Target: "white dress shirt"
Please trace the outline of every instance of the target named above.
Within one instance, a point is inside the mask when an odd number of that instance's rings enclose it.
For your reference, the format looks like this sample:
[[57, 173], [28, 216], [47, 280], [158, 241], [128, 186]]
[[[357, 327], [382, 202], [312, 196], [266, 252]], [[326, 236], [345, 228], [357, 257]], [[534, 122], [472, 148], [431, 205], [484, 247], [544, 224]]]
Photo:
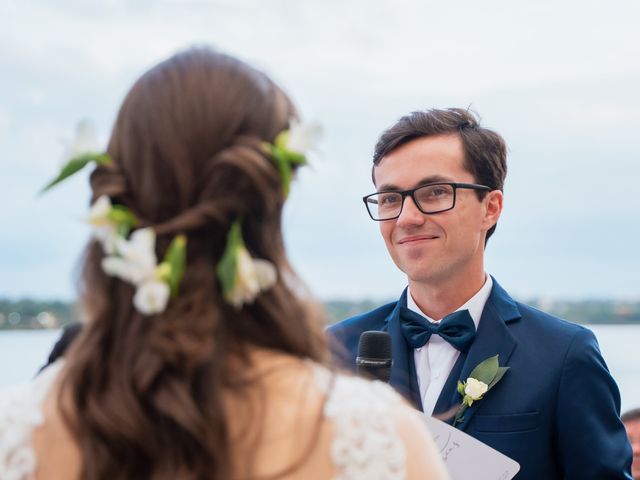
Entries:
[[[423, 347], [414, 349], [414, 357], [417, 377], [424, 413], [431, 416], [442, 389], [449, 375], [459, 356], [460, 352], [439, 336], [434, 334]], [[467, 309], [468, 310], [477, 330], [485, 304], [491, 292], [493, 282], [491, 276], [486, 275], [485, 283], [477, 293], [456, 311]], [[438, 323], [443, 319], [435, 320], [431, 319], [421, 311], [413, 299], [409, 289], [407, 297], [407, 308], [421, 315], [433, 323]]]

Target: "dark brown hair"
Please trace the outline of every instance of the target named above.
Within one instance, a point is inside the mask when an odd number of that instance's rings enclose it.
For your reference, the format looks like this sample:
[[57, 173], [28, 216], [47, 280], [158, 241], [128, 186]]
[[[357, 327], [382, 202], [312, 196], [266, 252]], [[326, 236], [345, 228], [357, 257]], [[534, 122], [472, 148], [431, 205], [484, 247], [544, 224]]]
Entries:
[[[132, 305], [133, 286], [105, 274], [100, 265], [105, 253], [95, 240], [87, 246], [80, 281], [80, 296], [89, 321], [69, 353], [68, 365], [61, 393], [62, 412], [82, 452], [82, 479], [225, 479], [230, 477], [232, 445], [221, 392], [232, 390], [241, 394], [247, 380], [238, 379], [229, 366], [230, 357], [246, 366], [250, 347], [259, 346], [318, 361], [326, 359], [326, 348], [320, 321], [312, 304], [293, 293], [299, 291], [296, 277], [286, 259], [281, 229], [281, 215], [284, 199], [279, 173], [262, 146], [284, 129], [295, 112], [290, 100], [267, 76], [235, 58], [207, 49], [192, 49], [176, 55], [152, 68], [135, 83], [122, 104], [107, 148], [114, 164], [97, 167], [91, 177], [93, 200], [103, 195], [132, 210], [145, 226], [152, 226], [157, 234], [156, 254], [161, 258], [174, 235], [187, 234], [187, 266], [178, 297], [170, 301], [166, 311], [149, 317], [138, 313]], [[275, 286], [238, 311], [223, 300], [215, 273], [231, 223], [241, 217], [245, 243], [252, 256], [270, 261], [278, 267], [279, 278]], [[260, 425], [258, 416], [245, 420]]]
[[631, 410], [627, 411], [621, 415], [621, 420], [626, 423], [627, 422], [633, 421], [640, 420], [640, 408], [636, 408]]
[[[459, 108], [447, 108], [413, 112], [401, 118], [392, 126], [383, 132], [374, 149], [372, 176], [375, 184], [375, 167], [382, 161], [383, 157], [402, 145], [420, 137], [451, 134], [458, 134], [461, 138], [465, 154], [465, 168], [474, 176], [475, 182], [489, 187], [493, 190], [503, 191], [504, 182], [507, 171], [506, 158], [507, 154], [506, 145], [502, 137], [494, 131], [481, 127], [479, 117], [472, 111]], [[495, 232], [496, 224], [487, 233], [487, 239]], [[482, 199], [487, 192], [476, 191], [478, 198]]]

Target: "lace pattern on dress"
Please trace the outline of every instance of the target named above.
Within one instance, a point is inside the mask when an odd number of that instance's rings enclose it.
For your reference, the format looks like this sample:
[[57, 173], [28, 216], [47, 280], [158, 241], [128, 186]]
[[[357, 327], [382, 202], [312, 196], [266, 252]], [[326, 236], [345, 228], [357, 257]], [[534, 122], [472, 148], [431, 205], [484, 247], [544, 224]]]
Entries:
[[[331, 447], [331, 456], [337, 471], [336, 480], [405, 480], [405, 451], [403, 443], [396, 431], [392, 416], [394, 408], [402, 403], [400, 397], [387, 385], [380, 382], [369, 382], [356, 377], [337, 375], [322, 367], [315, 365], [314, 371], [320, 386], [328, 395], [324, 410], [325, 416], [333, 422], [335, 433]], [[32, 431], [44, 423], [42, 405], [63, 363], [58, 362], [46, 369], [30, 384], [0, 392], [0, 480], [27, 480], [34, 477], [37, 464], [31, 441]]]
[[337, 470], [336, 480], [402, 480], [406, 478], [404, 445], [396, 430], [392, 415], [394, 408], [402, 403], [398, 394], [387, 385], [379, 381], [371, 382], [355, 377], [333, 374], [324, 368], [318, 367], [316, 376], [328, 396], [324, 412], [326, 417], [333, 421], [335, 433], [331, 448], [331, 455]]
[[44, 420], [42, 405], [56, 376], [62, 365], [61, 361], [47, 368], [30, 383], [4, 390], [0, 392], [0, 480], [24, 480], [32, 478], [35, 474], [36, 468], [36, 460], [31, 441], [32, 431], [43, 424]]

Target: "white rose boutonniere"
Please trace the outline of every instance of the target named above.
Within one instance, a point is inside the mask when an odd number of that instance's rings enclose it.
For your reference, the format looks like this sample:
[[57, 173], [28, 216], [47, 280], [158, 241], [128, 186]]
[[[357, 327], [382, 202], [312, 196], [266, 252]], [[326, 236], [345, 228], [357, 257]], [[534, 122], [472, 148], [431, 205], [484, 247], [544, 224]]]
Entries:
[[482, 399], [482, 397], [488, 390], [488, 385], [481, 381], [474, 379], [476, 378], [468, 377], [464, 391], [465, 396], [469, 398], [469, 405], [474, 401]]
[[464, 413], [473, 403], [482, 399], [486, 393], [498, 383], [509, 368], [499, 366], [498, 354], [483, 361], [474, 368], [465, 382], [459, 381], [457, 389], [462, 398], [461, 404], [455, 416], [453, 425], [455, 426], [464, 421]]

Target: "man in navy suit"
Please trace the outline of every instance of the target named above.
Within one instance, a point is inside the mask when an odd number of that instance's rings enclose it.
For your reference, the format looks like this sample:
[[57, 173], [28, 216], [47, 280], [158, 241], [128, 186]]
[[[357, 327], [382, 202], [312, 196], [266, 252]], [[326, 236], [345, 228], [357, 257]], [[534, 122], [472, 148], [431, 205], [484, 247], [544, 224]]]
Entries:
[[462, 401], [456, 387], [459, 380], [466, 381], [475, 366], [497, 354], [500, 366], [509, 367], [500, 381], [467, 409], [458, 427], [520, 463], [519, 480], [585, 480], [630, 479], [631, 451], [619, 414], [620, 394], [600, 353], [597, 342], [591, 331], [517, 302], [484, 269], [484, 250], [487, 241], [494, 231], [503, 207], [503, 185], [506, 174], [506, 145], [498, 134], [480, 126], [474, 114], [460, 109], [420, 111], [405, 116], [381, 135], [374, 153], [373, 179], [377, 192], [363, 198], [370, 216], [376, 221], [394, 263], [407, 275], [408, 285], [399, 300], [329, 327], [335, 352], [347, 366], [354, 366], [360, 334], [369, 330], [387, 331], [391, 335], [393, 360], [390, 383], [425, 414], [451, 417]]

